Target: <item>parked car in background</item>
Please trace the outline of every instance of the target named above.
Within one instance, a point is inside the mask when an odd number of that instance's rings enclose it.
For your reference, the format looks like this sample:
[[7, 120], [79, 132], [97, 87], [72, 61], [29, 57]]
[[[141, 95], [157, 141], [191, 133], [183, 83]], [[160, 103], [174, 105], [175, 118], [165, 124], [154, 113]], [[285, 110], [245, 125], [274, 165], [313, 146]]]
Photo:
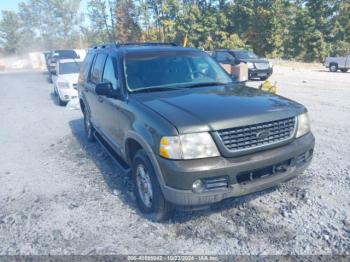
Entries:
[[75, 59], [62, 59], [57, 61], [55, 70], [53, 70], [53, 77], [54, 93], [57, 97], [58, 105], [64, 105], [72, 99], [79, 97], [77, 91], [77, 86], [80, 68], [83, 60]]
[[228, 64], [234, 66], [243, 63], [247, 64], [248, 68], [248, 77], [250, 80], [254, 79], [258, 79], [265, 80], [270, 77], [273, 72], [273, 67], [272, 62], [270, 62], [265, 58], [260, 58], [255, 54], [251, 51], [243, 50], [217, 49], [219, 50], [215, 50], [212, 54], [213, 58], [220, 64]]
[[69, 50], [56, 50], [52, 51], [50, 56], [49, 59], [49, 72], [52, 73], [56, 68], [56, 62], [61, 59], [78, 59], [80, 58], [74, 50]]
[[78, 85], [80, 104], [84, 117], [84, 123], [87, 139], [92, 142], [96, 138], [126, 173], [132, 172], [136, 199], [139, 208], [149, 219], [160, 220], [166, 218], [175, 206], [202, 206], [218, 202], [226, 198], [244, 195], [278, 185], [291, 179], [304, 171], [311, 162], [315, 140], [310, 130], [310, 125], [306, 107], [291, 100], [234, 82], [227, 72], [206, 53], [193, 48], [185, 48], [170, 44], [142, 43], [144, 44], [104, 44], [97, 46], [87, 54], [79, 78]]
[[325, 60], [324, 65], [332, 72], [336, 72], [339, 70], [342, 72], [347, 72], [350, 68], [350, 54], [346, 55], [348, 56], [340, 57], [327, 57]]
[[49, 60], [51, 55], [51, 51], [44, 51], [43, 53], [46, 65], [47, 70], [49, 71]]

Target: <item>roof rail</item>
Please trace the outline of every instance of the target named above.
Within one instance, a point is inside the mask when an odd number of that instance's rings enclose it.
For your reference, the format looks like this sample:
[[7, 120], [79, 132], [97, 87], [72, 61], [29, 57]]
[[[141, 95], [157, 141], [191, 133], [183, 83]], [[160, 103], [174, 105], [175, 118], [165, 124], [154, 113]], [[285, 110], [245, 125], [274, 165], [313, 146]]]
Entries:
[[92, 46], [91, 49], [98, 49], [112, 47], [117, 47], [117, 48], [125, 46], [179, 46], [175, 43], [171, 43], [157, 42], [129, 42], [127, 43], [102, 43]]
[[92, 49], [97, 49], [102, 48], [113, 47], [111, 46], [115, 47], [117, 45], [114, 43], [102, 43], [92, 46]]
[[117, 47], [128, 46], [179, 46], [175, 43], [171, 43], [157, 42], [130, 42], [128, 43], [117, 43], [116, 45]]

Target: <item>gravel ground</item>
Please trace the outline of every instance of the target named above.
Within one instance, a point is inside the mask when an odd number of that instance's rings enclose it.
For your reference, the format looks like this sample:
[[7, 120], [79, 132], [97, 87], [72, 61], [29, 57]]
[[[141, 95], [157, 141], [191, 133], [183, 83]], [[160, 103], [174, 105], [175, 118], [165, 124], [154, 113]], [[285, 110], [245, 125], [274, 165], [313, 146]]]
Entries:
[[[0, 255], [11, 254], [261, 254], [350, 254], [350, 104], [350, 73], [331, 73], [318, 69], [290, 68], [281, 66], [276, 68], [272, 80], [278, 82], [281, 94], [302, 103], [309, 108], [316, 145], [313, 163], [303, 175], [277, 188], [239, 198], [227, 200], [205, 211], [189, 212], [180, 212], [171, 220], [164, 223], [153, 223], [143, 218], [136, 209], [129, 176], [125, 178], [97, 144], [89, 144], [84, 137], [81, 111], [71, 111], [56, 104], [52, 92], [52, 87], [47, 81], [47, 75], [41, 72], [0, 73], [0, 108]], [[250, 84], [257, 86], [259, 81]]]

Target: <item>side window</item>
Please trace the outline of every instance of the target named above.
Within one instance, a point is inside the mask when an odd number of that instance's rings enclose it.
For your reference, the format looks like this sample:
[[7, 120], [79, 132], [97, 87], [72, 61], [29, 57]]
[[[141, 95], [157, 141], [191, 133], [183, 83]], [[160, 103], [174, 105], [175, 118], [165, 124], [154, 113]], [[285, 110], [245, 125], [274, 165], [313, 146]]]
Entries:
[[85, 59], [82, 68], [81, 66], [80, 77], [84, 78], [84, 80], [89, 78], [88, 77], [90, 72], [91, 65], [94, 57], [94, 55], [90, 53], [89, 55], [88, 53]]
[[98, 54], [96, 59], [95, 60], [94, 65], [92, 71], [91, 77], [91, 81], [96, 84], [100, 83], [102, 78], [102, 74], [106, 58], [106, 55], [102, 54]]
[[114, 66], [113, 61], [111, 57], [108, 57], [106, 63], [105, 62], [105, 67], [104, 69], [102, 81], [103, 83], [108, 82], [112, 84], [113, 89], [117, 90], [117, 76], [116, 78], [117, 73]]

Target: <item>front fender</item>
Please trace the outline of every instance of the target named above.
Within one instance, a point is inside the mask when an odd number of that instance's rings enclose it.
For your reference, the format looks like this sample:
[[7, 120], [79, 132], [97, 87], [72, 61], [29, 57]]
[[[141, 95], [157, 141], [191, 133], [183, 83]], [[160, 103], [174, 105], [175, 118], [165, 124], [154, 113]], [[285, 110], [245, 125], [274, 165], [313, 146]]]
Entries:
[[[154, 168], [156, 175], [161, 186], [162, 189], [165, 184], [165, 182], [161, 172], [161, 170], [154, 151], [151, 145], [148, 141], [153, 141], [154, 144], [154, 139], [151, 134], [144, 129], [143, 129], [140, 134], [132, 130], [128, 132], [125, 138], [124, 145], [124, 151], [126, 155], [126, 143], [128, 139], [132, 139], [139, 143], [141, 146], [146, 152]], [[131, 163], [130, 159], [127, 160]], [[147, 141], [146, 139], [152, 139]]]

